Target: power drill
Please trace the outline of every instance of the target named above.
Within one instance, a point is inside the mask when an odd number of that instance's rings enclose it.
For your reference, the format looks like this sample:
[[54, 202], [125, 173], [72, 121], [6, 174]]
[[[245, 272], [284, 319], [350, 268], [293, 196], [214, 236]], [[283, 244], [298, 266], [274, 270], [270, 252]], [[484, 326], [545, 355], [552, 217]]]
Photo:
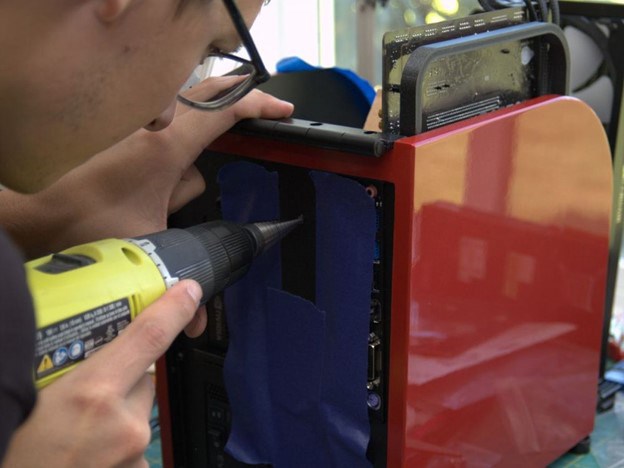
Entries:
[[288, 221], [262, 222], [243, 225], [222, 221], [208, 222], [185, 229], [170, 229], [144, 236], [127, 239], [107, 239], [70, 248], [61, 252], [25, 263], [27, 279], [34, 303], [36, 323], [36, 345], [34, 371], [36, 386], [41, 388], [50, 383], [116, 337], [138, 314], [174, 284], [183, 279], [194, 279], [201, 285], [203, 294], [201, 304], [205, 304], [210, 298], [237, 280], [247, 272], [253, 259], [285, 236], [304, 221], [300, 218]]

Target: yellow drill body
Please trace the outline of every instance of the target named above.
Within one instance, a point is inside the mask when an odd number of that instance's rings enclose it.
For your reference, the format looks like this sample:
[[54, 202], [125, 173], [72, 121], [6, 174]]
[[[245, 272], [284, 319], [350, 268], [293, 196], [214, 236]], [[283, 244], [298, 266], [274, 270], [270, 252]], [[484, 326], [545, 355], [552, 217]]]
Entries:
[[62, 253], [69, 256], [80, 256], [94, 260], [93, 264], [71, 266], [65, 271], [53, 273], [38, 270], [43, 266], [55, 261], [52, 255], [25, 264], [28, 283], [34, 300], [37, 335], [35, 355], [35, 384], [41, 388], [71, 369], [79, 362], [115, 337], [142, 310], [163, 294], [166, 289], [165, 282], [155, 263], [141, 248], [128, 241], [113, 239], [108, 239], [71, 248]]
[[108, 239], [73, 247], [62, 252], [25, 263], [27, 280], [34, 301], [36, 330], [34, 378], [38, 388], [47, 385], [116, 337], [136, 316], [180, 279], [194, 279], [201, 285], [204, 303], [246, 273], [255, 257], [277, 242], [303, 221], [299, 218], [291, 221], [258, 223], [242, 225], [221, 221], [208, 222], [185, 229], [171, 229], [128, 240]]

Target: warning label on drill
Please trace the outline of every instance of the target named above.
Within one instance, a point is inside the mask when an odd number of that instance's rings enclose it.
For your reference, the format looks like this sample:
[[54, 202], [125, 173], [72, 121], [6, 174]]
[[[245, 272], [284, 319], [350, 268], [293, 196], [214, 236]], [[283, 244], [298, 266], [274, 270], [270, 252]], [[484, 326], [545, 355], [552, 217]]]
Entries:
[[35, 376], [37, 380], [59, 371], [84, 359], [104, 345], [112, 340], [130, 323], [131, 313], [128, 299], [124, 298], [85, 312], [54, 324], [37, 331], [36, 340], [35, 363], [34, 362]]

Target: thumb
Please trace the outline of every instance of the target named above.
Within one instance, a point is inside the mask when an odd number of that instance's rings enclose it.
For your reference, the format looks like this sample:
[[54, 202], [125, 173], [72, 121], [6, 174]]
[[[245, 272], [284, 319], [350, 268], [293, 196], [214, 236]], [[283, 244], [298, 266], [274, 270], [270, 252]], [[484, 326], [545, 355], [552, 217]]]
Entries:
[[103, 378], [115, 383], [121, 395], [127, 394], [143, 376], [149, 366], [165, 353], [173, 341], [194, 317], [202, 295], [202, 290], [198, 283], [192, 280], [184, 280], [175, 285], [160, 298], [148, 307], [113, 341], [96, 353], [83, 364], [89, 364], [94, 374], [94, 379]]

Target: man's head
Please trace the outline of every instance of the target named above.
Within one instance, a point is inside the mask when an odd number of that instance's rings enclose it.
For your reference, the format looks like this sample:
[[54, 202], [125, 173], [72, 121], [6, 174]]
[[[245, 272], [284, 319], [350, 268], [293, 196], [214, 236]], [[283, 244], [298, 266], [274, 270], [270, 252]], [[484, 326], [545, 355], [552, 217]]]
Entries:
[[[142, 127], [157, 130], [166, 126], [172, 119], [176, 93], [207, 50], [235, 50], [240, 41], [221, 0], [55, 0], [43, 2], [36, 0], [13, 0], [0, 4], [0, 183], [21, 191], [34, 191], [44, 187], [78, 164]], [[247, 24], [251, 24], [261, 8], [263, 0], [237, 0], [237, 5]]]

